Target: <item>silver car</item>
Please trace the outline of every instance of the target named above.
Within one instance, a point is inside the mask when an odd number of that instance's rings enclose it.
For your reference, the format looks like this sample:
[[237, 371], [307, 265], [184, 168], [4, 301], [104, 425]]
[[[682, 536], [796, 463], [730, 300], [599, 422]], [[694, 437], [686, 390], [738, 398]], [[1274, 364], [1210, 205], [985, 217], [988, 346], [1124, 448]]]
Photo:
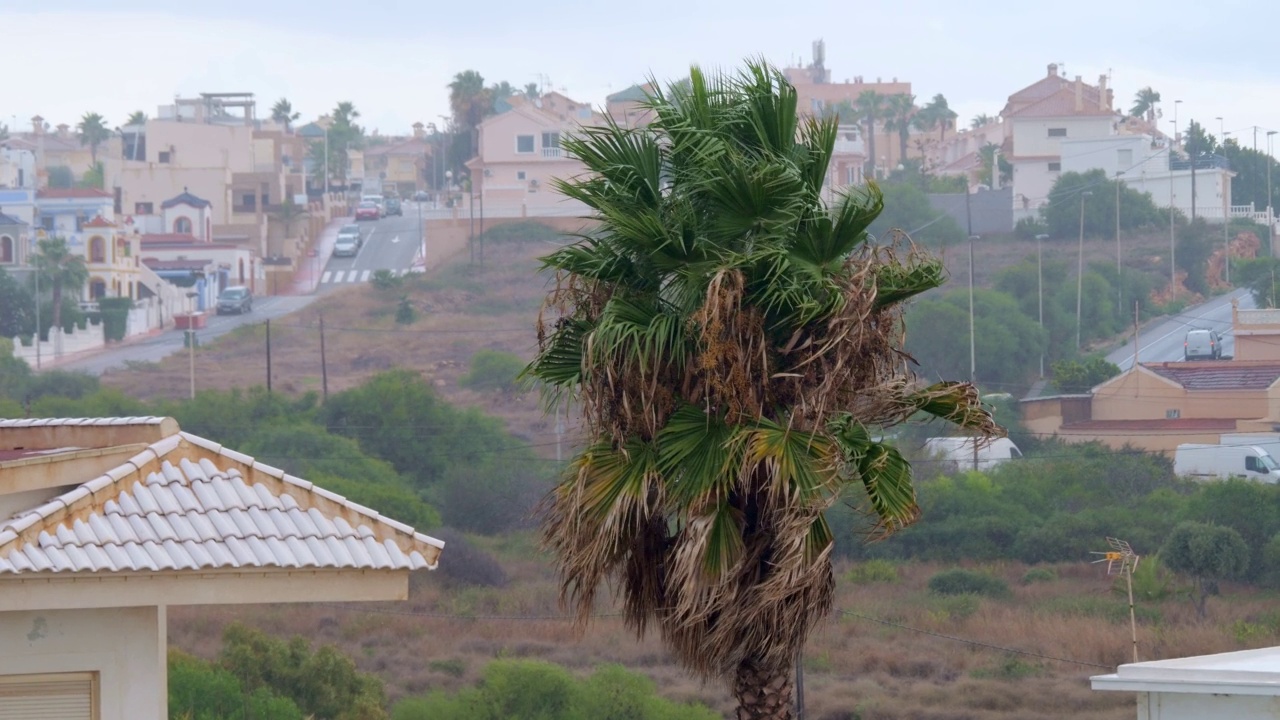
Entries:
[[1184, 360], [1208, 359], [1213, 360], [1220, 359], [1222, 355], [1222, 340], [1217, 331], [1205, 329], [1193, 329], [1188, 332], [1184, 344]]
[[359, 243], [356, 237], [348, 236], [340, 236], [335, 242], [332, 255], [335, 257], [353, 257], [357, 255], [359, 250]]

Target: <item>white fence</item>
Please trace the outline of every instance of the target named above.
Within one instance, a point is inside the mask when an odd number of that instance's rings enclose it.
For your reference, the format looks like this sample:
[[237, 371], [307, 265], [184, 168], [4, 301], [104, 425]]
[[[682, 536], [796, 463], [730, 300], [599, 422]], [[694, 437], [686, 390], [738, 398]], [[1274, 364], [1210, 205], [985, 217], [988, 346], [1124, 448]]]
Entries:
[[[13, 356], [33, 366], [47, 366], [53, 362], [102, 349], [106, 346], [103, 325], [88, 323], [83, 330], [77, 327], [68, 333], [50, 329], [48, 340], [39, 341], [33, 336], [31, 345], [23, 345], [21, 338], [13, 338]], [[148, 334], [151, 330], [161, 328], [164, 315], [158, 297], [135, 301], [135, 307], [128, 312], [125, 338]]]
[[[565, 201], [551, 205], [522, 205], [518, 204], [484, 205], [476, 204], [473, 209], [463, 205], [458, 207], [433, 209], [422, 207], [421, 214], [423, 220], [441, 220], [479, 218], [498, 218], [581, 217], [591, 216], [591, 209], [584, 204], [576, 201]], [[416, 217], [416, 211], [406, 211], [407, 216]]]

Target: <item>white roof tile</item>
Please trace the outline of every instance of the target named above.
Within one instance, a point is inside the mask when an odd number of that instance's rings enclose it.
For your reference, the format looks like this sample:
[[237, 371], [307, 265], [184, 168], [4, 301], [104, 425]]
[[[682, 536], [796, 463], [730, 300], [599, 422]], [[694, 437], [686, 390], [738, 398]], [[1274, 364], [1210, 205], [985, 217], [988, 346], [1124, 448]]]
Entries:
[[[243, 568], [320, 568], [415, 569], [429, 566], [426, 556], [436, 557], [441, 543], [335, 494], [194, 435], [179, 433], [154, 443], [128, 461], [31, 510], [0, 521], [0, 575], [22, 573], [189, 571]], [[163, 418], [84, 419], [85, 424], [162, 423]], [[340, 506], [343, 510], [331, 514], [312, 505], [321, 498], [322, 507]], [[0, 420], [0, 427], [16, 427], [19, 421]], [[54, 420], [55, 425], [82, 421]], [[144, 465], [155, 471], [142, 473]]]

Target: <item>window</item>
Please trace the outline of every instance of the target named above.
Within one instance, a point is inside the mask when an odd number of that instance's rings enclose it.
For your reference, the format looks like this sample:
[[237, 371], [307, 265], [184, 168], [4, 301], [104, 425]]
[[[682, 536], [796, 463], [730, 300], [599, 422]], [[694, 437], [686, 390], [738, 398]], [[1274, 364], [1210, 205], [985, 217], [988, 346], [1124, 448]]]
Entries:
[[517, 180], [522, 181], [526, 180], [526, 171], [517, 171]]
[[192, 234], [193, 232], [192, 223], [190, 219], [185, 217], [178, 217], [174, 223], [174, 233], [181, 234]]
[[14, 240], [9, 236], [0, 236], [0, 263], [10, 264], [15, 262], [15, 257]]
[[256, 198], [253, 192], [243, 194], [242, 199], [242, 209], [252, 211], [256, 209]]
[[55, 220], [53, 216], [41, 216], [41, 227], [47, 232], [52, 233], [55, 229]]
[[1133, 166], [1133, 153], [1132, 149], [1121, 149], [1117, 151], [1117, 163], [1120, 170], [1126, 170]]
[[135, 208], [134, 215], [148, 215], [153, 214], [154, 210], [153, 202], [139, 202], [135, 204]]
[[1166, 409], [1166, 419], [1180, 419], [1180, 409]]
[[545, 149], [553, 148], [558, 149], [560, 146], [560, 137], [558, 132], [542, 132], [542, 147]]
[[846, 169], [846, 184], [853, 185], [859, 184], [861, 181], [861, 177], [860, 168], [853, 166], [848, 166]]
[[72, 720], [87, 720], [98, 717], [100, 712], [100, 694], [98, 673], [83, 673], [31, 674], [12, 675], [0, 677], [0, 717], [57, 717]]
[[1048, 162], [1048, 168], [1049, 172], [1061, 172], [1061, 162]]
[[578, 115], [579, 119], [591, 119], [591, 111], [590, 107], [583, 107], [578, 109]]
[[90, 255], [90, 262], [97, 263], [106, 263], [106, 241], [100, 236], [95, 236], [90, 239], [89, 245]]
[[167, 151], [162, 151], [158, 153], [158, 163], [170, 163], [171, 153]]
[[1245, 470], [1251, 472], [1263, 472], [1261, 465], [1256, 457], [1252, 456], [1247, 456], [1245, 459]]
[[534, 146], [534, 135], [518, 135], [516, 139], [516, 153], [533, 153], [535, 149]]
[[100, 300], [106, 296], [106, 287], [105, 283], [102, 279], [96, 278], [90, 282], [90, 300], [95, 301]]
[[1067, 128], [1048, 128], [1048, 137], [1067, 137]]

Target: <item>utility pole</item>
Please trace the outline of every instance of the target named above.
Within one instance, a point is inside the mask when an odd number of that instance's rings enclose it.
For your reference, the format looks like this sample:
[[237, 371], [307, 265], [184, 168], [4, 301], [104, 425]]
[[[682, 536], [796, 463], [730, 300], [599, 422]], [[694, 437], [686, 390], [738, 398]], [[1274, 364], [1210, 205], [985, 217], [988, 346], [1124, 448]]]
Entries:
[[320, 350], [321, 358], [322, 380], [322, 397], [323, 401], [327, 402], [328, 394], [327, 371], [327, 365], [323, 316], [321, 313], [319, 319]]
[[37, 263], [35, 269], [34, 277], [35, 289], [35, 321], [36, 325], [35, 332], [36, 362], [36, 369], [41, 370], [41, 332], [40, 309], [40, 290], [39, 283], [41, 271], [41, 266]]
[[[1043, 286], [1041, 242], [1049, 236], [1045, 234], [1036, 234], [1037, 252], [1037, 269], [1038, 291], [1038, 311], [1039, 323], [1042, 333], [1044, 328], [1043, 311]], [[1039, 371], [1040, 378], [1044, 379], [1044, 363], [1045, 355], [1043, 347], [1040, 354]]]
[[[197, 341], [195, 331], [189, 324], [187, 331], [187, 342], [189, 350], [189, 380], [190, 384], [189, 393], [190, 399], [195, 400], [195, 345]], [[188, 323], [192, 322], [191, 316], [188, 316]]]
[[975, 325], [974, 294], [974, 251], [973, 247], [976, 236], [969, 235], [969, 318], [970, 352], [970, 382], [976, 384], [976, 348]]
[[[1188, 157], [1190, 162], [1191, 178], [1191, 219], [1193, 223], [1197, 216], [1197, 189], [1196, 184], [1197, 158], [1199, 149], [1198, 145], [1195, 141], [1194, 133], [1189, 139], [1188, 152]], [[1189, 127], [1197, 127], [1193, 119]], [[1201, 126], [1201, 134], [1203, 134], [1203, 129]], [[1194, 148], [1190, 145], [1196, 144]]]
[[1080, 196], [1081, 200], [1080, 205], [1079, 239], [1078, 260], [1077, 293], [1077, 331], [1076, 335], [1077, 349], [1081, 349], [1082, 313], [1083, 249], [1083, 235], [1084, 209], [1085, 197], [1093, 195], [1090, 191], [1083, 191]]
[[270, 319], [265, 320], [266, 348], [266, 385], [268, 394], [272, 393], [272, 368], [271, 345], [271, 330]]
[[1275, 221], [1273, 208], [1272, 183], [1272, 166], [1274, 163], [1272, 145], [1272, 137], [1278, 133], [1273, 130], [1266, 133], [1268, 147], [1266, 163], [1267, 165], [1267, 211], [1268, 233], [1269, 243], [1271, 247], [1273, 258], [1276, 254], [1274, 244], [1274, 229]]
[[[1231, 259], [1229, 230], [1230, 218], [1230, 200], [1227, 190], [1226, 181], [1220, 176], [1219, 182], [1222, 188], [1224, 215], [1223, 221], [1224, 235], [1224, 281], [1230, 285], [1230, 263]], [[1220, 153], [1225, 159], [1225, 144], [1227, 135], [1223, 117], [1216, 117], [1220, 124]]]
[[1172, 292], [1176, 287], [1176, 236], [1175, 213], [1175, 195], [1173, 170], [1174, 166], [1174, 149], [1177, 145], [1178, 131], [1178, 123], [1177, 119], [1178, 107], [1182, 100], [1174, 100], [1174, 124], [1175, 132], [1170, 144], [1168, 155], [1168, 167], [1170, 179], [1170, 212], [1169, 216], [1170, 228], [1170, 252], [1171, 274], [1170, 288]]
[[1121, 184], [1120, 177], [1124, 173], [1118, 170], [1115, 184], [1116, 188], [1115, 199], [1115, 227], [1117, 258], [1117, 263], [1116, 267], [1117, 273], [1118, 317], [1123, 314], [1123, 286], [1120, 218]]

